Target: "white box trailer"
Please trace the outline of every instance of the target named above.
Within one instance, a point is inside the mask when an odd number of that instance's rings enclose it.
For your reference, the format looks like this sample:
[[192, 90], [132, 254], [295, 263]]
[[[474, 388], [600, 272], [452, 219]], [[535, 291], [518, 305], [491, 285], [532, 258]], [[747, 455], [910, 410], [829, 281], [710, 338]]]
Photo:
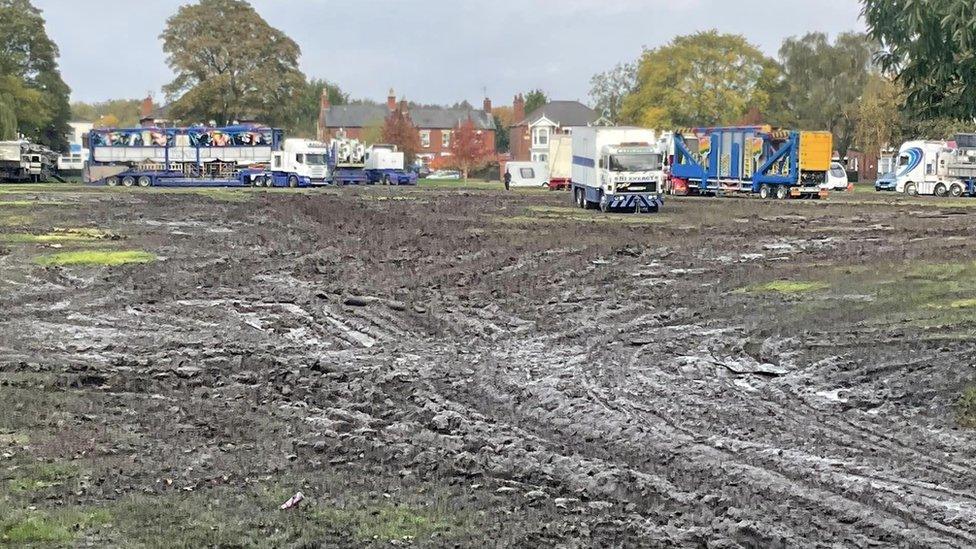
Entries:
[[572, 143], [572, 136], [564, 134], [557, 134], [550, 137], [550, 141], [548, 158], [549, 180], [549, 189], [555, 190], [569, 187], [572, 176], [572, 160], [573, 156]]
[[585, 209], [599, 206], [603, 211], [620, 210], [655, 212], [663, 205], [664, 155], [653, 130], [633, 127], [586, 127], [574, 129], [572, 136], [572, 175], [571, 188], [576, 205]]
[[365, 169], [370, 170], [404, 170], [405, 156], [403, 152], [397, 151], [395, 146], [391, 145], [382, 145], [378, 144], [372, 146], [366, 150], [365, 157]]

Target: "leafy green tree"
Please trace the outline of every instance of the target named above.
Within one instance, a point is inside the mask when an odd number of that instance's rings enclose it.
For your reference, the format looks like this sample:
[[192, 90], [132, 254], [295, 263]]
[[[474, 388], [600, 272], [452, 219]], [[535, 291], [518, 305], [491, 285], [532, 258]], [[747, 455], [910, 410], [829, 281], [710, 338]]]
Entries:
[[493, 114], [493, 118], [496, 127], [495, 134], [495, 150], [500, 153], [508, 152], [510, 148], [510, 129], [498, 114]]
[[80, 102], [71, 103], [71, 120], [78, 121], [96, 122], [103, 121], [113, 121], [117, 127], [133, 127], [138, 126], [141, 116], [141, 108], [142, 100], [136, 99], [116, 99], [103, 102], [91, 104]]
[[896, 73], [905, 90], [905, 105], [921, 118], [968, 120], [976, 119], [976, 4], [971, 0], [863, 0], [863, 15], [872, 37], [881, 43], [882, 50], [877, 58], [885, 69]]
[[173, 117], [188, 121], [212, 121], [223, 124], [246, 118], [255, 118], [270, 125], [286, 125], [293, 122], [306, 81], [298, 66], [300, 51], [298, 45], [283, 33], [272, 27], [245, 0], [201, 0], [196, 4], [182, 6], [168, 21], [161, 37], [168, 64], [177, 76], [163, 89], [171, 99]]
[[841, 157], [845, 157], [854, 139], [856, 131], [855, 117], [859, 102], [873, 70], [872, 55], [876, 48], [875, 44], [867, 35], [856, 33], [842, 33], [832, 45], [824, 33], [810, 33], [800, 38], [787, 38], [779, 51], [788, 93], [788, 111], [792, 118], [788, 125], [807, 130], [830, 130], [834, 136], [834, 145]]
[[855, 125], [854, 143], [860, 151], [873, 158], [878, 158], [882, 150], [888, 146], [898, 146], [904, 124], [904, 117], [899, 109], [902, 91], [898, 83], [889, 78], [875, 74], [870, 76], [861, 99], [854, 109], [852, 118]]
[[27, 0], [0, 0], [0, 95], [6, 96], [7, 109], [13, 109], [14, 115], [6, 114], [7, 123], [15, 117], [19, 132], [38, 142], [59, 150], [66, 149], [67, 124], [70, 114], [68, 99], [70, 90], [61, 77], [57, 62], [58, 48], [45, 32], [45, 22], [40, 11]]
[[778, 69], [775, 62], [764, 55], [741, 36], [722, 34], [713, 30], [675, 38], [667, 45], [645, 52], [639, 64], [636, 87], [622, 102], [621, 117], [624, 121], [648, 127], [663, 128], [682, 126], [706, 126], [732, 124], [740, 120], [752, 109], [762, 113], [770, 103], [770, 90], [762, 86], [777, 81]]
[[340, 87], [321, 79], [312, 79], [305, 83], [300, 93], [298, 104], [293, 120], [285, 126], [291, 135], [298, 137], [312, 138], [316, 136], [318, 118], [320, 113], [322, 92], [326, 91], [328, 99], [331, 105], [346, 105], [349, 100], [349, 95], [342, 91]]
[[526, 93], [524, 96], [525, 102], [525, 112], [527, 115], [550, 102], [547, 94], [540, 89], [536, 89]]
[[16, 113], [12, 98], [10, 96], [4, 95], [0, 97], [0, 140], [12, 140], [16, 138], [18, 127]]
[[591, 86], [590, 97], [597, 112], [606, 117], [613, 123], [619, 123], [624, 100], [636, 88], [638, 66], [636, 62], [630, 63], [620, 63], [611, 69], [595, 75], [591, 79]]

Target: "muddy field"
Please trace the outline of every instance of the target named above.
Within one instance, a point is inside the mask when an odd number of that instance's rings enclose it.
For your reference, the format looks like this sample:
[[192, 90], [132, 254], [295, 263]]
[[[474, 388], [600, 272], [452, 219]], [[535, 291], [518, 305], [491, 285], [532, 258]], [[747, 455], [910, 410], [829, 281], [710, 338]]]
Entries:
[[[440, 547], [976, 547], [976, 249], [972, 245], [976, 202], [898, 198], [859, 192], [821, 202], [691, 198], [669, 200], [660, 216], [609, 215], [572, 209], [563, 193], [428, 188], [320, 190], [301, 192], [109, 190], [45, 186], [0, 189], [0, 545], [345, 547], [414, 545]], [[296, 509], [281, 512], [277, 506], [300, 490], [307, 499]]]

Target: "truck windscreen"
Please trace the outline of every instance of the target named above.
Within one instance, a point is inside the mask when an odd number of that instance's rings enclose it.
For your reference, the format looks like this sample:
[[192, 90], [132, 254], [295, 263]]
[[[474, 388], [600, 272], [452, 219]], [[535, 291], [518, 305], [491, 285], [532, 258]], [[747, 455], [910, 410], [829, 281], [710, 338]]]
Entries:
[[317, 166], [326, 165], [326, 158], [324, 154], [306, 154], [306, 162], [308, 165]]
[[617, 172], [646, 171], [656, 171], [662, 169], [663, 155], [650, 153], [648, 154], [631, 154], [611, 155], [609, 162], [609, 170]]

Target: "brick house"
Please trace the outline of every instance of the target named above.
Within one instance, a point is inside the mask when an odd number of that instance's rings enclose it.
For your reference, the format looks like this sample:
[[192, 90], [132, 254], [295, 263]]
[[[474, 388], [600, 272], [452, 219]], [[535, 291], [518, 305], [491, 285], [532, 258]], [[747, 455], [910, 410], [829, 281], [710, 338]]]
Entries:
[[517, 122], [511, 127], [510, 140], [510, 149], [512, 160], [519, 161], [548, 161], [550, 136], [557, 133], [571, 134], [574, 127], [584, 127], [603, 123], [601, 116], [594, 110], [577, 101], [552, 101], [528, 114], [525, 113], [525, 99], [520, 93], [513, 101], [513, 119]]
[[496, 128], [493, 117], [491, 101], [485, 98], [482, 110], [459, 108], [429, 107], [409, 107], [405, 101], [398, 102], [394, 92], [391, 88], [386, 105], [367, 104], [331, 105], [325, 93], [323, 93], [318, 124], [318, 139], [326, 142], [342, 130], [348, 137], [365, 141], [368, 133], [382, 127], [386, 118], [397, 109], [405, 110], [418, 130], [420, 139], [419, 157], [428, 161], [450, 155], [449, 148], [453, 131], [470, 118], [477, 132], [483, 135], [487, 155], [496, 156], [495, 139]]

